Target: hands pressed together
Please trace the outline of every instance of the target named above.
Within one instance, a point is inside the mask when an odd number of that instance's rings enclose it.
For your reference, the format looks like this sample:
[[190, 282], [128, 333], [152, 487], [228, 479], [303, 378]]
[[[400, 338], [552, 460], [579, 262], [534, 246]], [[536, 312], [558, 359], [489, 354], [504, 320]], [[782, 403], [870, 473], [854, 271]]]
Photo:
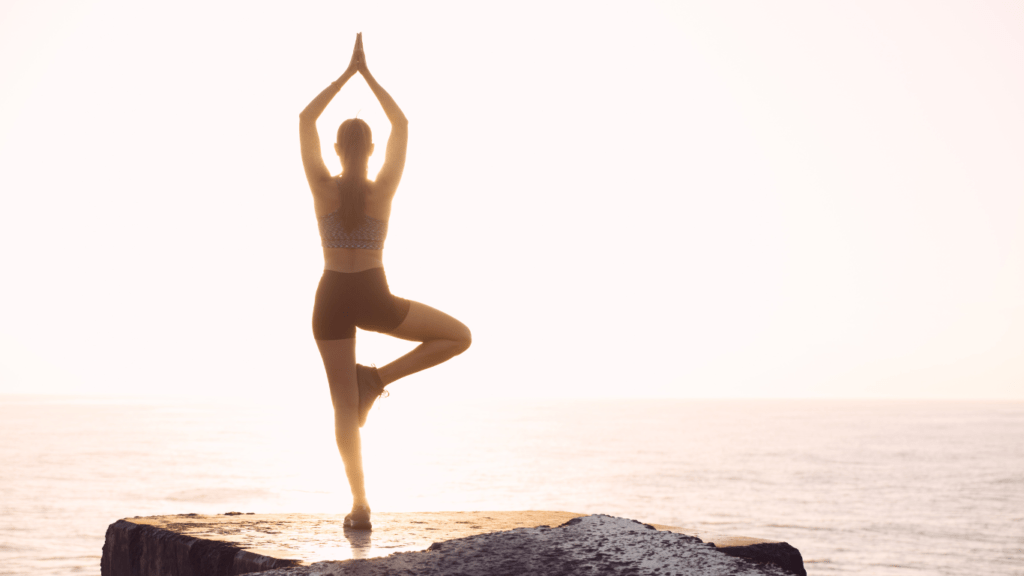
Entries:
[[305, 115], [316, 120], [330, 101], [347, 82], [351, 78], [357, 73], [361, 74], [383, 108], [385, 113], [392, 125], [400, 124], [404, 126], [408, 121], [391, 96], [385, 91], [371, 74], [368, 69], [362, 42], [362, 34], [358, 32], [349, 65], [340, 77], [336, 80], [303, 111]]
[[357, 33], [355, 44], [349, 66], [343, 75], [349, 77], [354, 75], [358, 72], [365, 76], [369, 74], [366, 63], [365, 54], [363, 49], [361, 33]]

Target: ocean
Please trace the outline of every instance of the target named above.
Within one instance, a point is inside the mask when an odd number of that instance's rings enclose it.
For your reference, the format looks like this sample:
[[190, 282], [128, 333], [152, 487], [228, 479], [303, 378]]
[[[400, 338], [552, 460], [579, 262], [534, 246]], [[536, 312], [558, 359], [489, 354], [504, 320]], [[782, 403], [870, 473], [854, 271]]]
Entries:
[[[766, 400], [466, 401], [431, 404], [405, 402], [397, 392], [372, 412], [363, 437], [369, 495], [374, 511], [478, 510], [560, 510], [621, 516], [649, 522], [785, 541], [800, 549], [810, 575], [1024, 575], [1024, 402], [978, 402]], [[333, 438], [328, 400], [301, 403], [6, 396], [0, 404], [0, 575], [98, 574], [105, 527], [120, 518], [161, 514], [244, 512], [344, 513], [351, 504]]]

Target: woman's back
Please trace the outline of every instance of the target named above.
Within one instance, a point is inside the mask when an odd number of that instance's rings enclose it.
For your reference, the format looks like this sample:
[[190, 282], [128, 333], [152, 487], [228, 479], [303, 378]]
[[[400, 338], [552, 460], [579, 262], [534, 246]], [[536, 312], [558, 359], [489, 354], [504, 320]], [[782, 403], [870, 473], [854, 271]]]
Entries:
[[363, 213], [356, 223], [347, 225], [341, 215], [343, 202], [341, 189], [345, 184], [339, 176], [333, 180], [334, 188], [327, 186], [322, 190], [314, 190], [314, 204], [322, 243], [326, 269], [344, 272], [356, 272], [383, 265], [383, 248], [387, 233], [394, 193], [383, 190], [373, 181], [366, 181], [361, 193], [365, 195]]
[[323, 242], [325, 269], [341, 272], [357, 272], [376, 267], [383, 267], [383, 243], [391, 213], [392, 202], [404, 170], [408, 137], [408, 121], [391, 99], [366, 71], [365, 75], [370, 86], [382, 101], [391, 125], [383, 166], [374, 181], [367, 177], [368, 161], [374, 150], [370, 128], [364, 121], [357, 119], [346, 120], [339, 128], [334, 148], [343, 166], [343, 176], [332, 176], [323, 162], [315, 122], [326, 102], [313, 102], [300, 116], [300, 134], [304, 168], [314, 200], [314, 206]]

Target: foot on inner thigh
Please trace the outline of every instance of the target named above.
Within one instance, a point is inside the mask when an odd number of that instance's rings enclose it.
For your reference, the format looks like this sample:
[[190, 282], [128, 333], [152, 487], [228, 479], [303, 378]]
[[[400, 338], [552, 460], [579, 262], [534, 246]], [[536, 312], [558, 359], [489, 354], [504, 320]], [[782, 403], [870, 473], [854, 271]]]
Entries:
[[366, 422], [369, 412], [377, 398], [388, 393], [384, 389], [384, 385], [378, 373], [377, 368], [364, 366], [357, 364], [356, 366], [358, 389], [359, 387], [359, 426], [362, 427]]

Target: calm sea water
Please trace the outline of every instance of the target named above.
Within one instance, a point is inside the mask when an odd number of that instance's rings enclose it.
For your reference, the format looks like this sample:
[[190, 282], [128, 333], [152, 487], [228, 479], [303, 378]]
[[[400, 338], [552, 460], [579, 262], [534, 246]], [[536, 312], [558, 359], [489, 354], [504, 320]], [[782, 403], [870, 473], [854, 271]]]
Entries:
[[[363, 439], [371, 501], [376, 511], [549, 509], [611, 514], [650, 522], [787, 541], [801, 550], [810, 575], [1024, 575], [1024, 403], [986, 402], [726, 401], [486, 402], [414, 406], [395, 395], [372, 414]], [[0, 397], [0, 574], [97, 574], [106, 525], [126, 516], [183, 513], [262, 512], [345, 512], [350, 502], [331, 434], [331, 418], [327, 402], [281, 405]]]

